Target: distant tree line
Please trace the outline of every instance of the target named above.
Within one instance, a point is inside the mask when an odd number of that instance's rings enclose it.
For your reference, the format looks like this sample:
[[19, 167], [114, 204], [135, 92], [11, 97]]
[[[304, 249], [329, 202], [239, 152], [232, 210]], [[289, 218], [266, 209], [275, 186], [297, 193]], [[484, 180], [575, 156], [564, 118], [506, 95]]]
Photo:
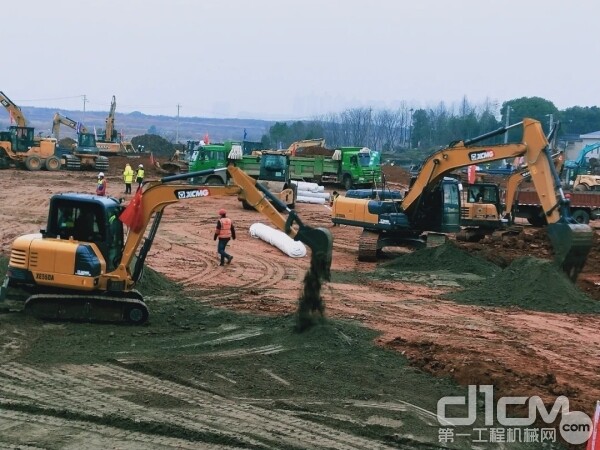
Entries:
[[[363, 146], [389, 153], [400, 153], [412, 150], [428, 151], [448, 145], [451, 141], [469, 139], [503, 127], [506, 123], [513, 124], [527, 117], [539, 120], [547, 134], [552, 123], [561, 122], [557, 137], [576, 136], [600, 130], [600, 108], [575, 106], [561, 111], [550, 101], [537, 97], [525, 97], [506, 101], [500, 105], [487, 101], [479, 105], [471, 104], [465, 96], [459, 105], [448, 106], [442, 102], [433, 108], [413, 109], [407, 103], [396, 109], [354, 108], [304, 121], [276, 122], [262, 138], [264, 148], [286, 148], [294, 141], [308, 139], [325, 138], [328, 147], [351, 146]], [[508, 132], [508, 142], [520, 141], [522, 128], [516, 127]], [[504, 134], [489, 140], [490, 144], [503, 142]]]

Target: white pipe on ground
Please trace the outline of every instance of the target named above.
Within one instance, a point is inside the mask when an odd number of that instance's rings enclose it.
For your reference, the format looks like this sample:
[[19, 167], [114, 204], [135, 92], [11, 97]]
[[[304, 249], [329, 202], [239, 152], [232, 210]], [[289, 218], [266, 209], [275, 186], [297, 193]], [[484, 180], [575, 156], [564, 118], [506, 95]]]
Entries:
[[301, 242], [294, 240], [282, 231], [273, 228], [261, 223], [255, 223], [250, 226], [249, 230], [251, 237], [259, 238], [268, 243], [276, 247], [286, 254], [291, 257], [302, 257], [306, 256], [307, 252], [305, 245]]
[[324, 198], [312, 197], [302, 196], [298, 195], [296, 201], [296, 202], [303, 203], [324, 204], [327, 202]]

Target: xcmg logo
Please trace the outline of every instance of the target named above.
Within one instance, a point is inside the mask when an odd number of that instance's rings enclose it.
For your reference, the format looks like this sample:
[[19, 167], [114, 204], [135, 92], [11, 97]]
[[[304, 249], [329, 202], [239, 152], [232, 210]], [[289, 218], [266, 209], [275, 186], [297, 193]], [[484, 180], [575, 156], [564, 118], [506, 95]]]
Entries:
[[472, 161], [479, 161], [485, 159], [494, 158], [495, 154], [493, 150], [484, 150], [486, 151], [482, 151], [469, 153], [469, 159]]
[[184, 190], [180, 190], [176, 191], [176, 195], [178, 199], [186, 199], [193, 198], [206, 197], [210, 195], [210, 191], [207, 189], [192, 189], [186, 190], [188, 189]]

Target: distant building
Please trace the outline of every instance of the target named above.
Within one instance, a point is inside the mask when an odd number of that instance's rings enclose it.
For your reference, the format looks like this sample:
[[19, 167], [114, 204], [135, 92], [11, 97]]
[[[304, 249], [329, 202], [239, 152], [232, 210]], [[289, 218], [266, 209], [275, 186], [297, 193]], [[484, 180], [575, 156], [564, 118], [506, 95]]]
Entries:
[[562, 137], [561, 142], [564, 142], [564, 147], [566, 150], [566, 159], [575, 160], [579, 154], [580, 150], [587, 145], [595, 143], [600, 141], [600, 130], [595, 132], [589, 133], [581, 135], [566, 135]]

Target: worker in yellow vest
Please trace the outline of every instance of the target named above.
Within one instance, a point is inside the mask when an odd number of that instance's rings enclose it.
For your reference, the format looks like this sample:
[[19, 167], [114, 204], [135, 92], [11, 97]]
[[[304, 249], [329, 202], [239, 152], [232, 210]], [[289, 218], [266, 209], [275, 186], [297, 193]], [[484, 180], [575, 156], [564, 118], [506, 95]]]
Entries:
[[131, 185], [133, 181], [134, 175], [133, 169], [131, 167], [129, 163], [127, 163], [124, 170], [123, 175], [123, 177], [125, 185], [125, 194], [131, 194]]
[[144, 177], [144, 171], [143, 164], [139, 164], [138, 169], [136, 175], [136, 181], [138, 184], [138, 189], [142, 185]]

